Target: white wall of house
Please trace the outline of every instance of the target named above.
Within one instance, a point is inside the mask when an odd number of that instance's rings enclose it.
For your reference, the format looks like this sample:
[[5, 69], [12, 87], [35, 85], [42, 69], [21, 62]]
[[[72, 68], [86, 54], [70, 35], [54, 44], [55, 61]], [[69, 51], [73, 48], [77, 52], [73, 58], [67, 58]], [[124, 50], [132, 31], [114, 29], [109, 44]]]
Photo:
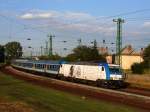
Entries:
[[135, 63], [140, 63], [144, 60], [143, 59], [141, 56], [137, 55], [123, 55], [121, 56], [122, 62], [122, 68], [125, 69], [131, 69], [131, 66]]
[[[139, 55], [123, 55], [121, 56], [122, 62], [122, 68], [125, 69], [131, 69], [131, 66], [135, 63], [139, 63], [143, 62], [143, 58]], [[108, 56], [106, 57], [107, 63], [112, 63], [112, 56]], [[117, 61], [117, 56], [115, 60]]]

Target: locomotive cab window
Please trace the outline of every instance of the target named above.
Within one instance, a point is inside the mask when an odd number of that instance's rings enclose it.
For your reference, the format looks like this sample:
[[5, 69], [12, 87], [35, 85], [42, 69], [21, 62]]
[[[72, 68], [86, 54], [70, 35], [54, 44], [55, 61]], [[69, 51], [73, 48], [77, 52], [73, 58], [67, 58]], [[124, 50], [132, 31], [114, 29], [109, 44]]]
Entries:
[[104, 67], [102, 65], [102, 71], [104, 71]]

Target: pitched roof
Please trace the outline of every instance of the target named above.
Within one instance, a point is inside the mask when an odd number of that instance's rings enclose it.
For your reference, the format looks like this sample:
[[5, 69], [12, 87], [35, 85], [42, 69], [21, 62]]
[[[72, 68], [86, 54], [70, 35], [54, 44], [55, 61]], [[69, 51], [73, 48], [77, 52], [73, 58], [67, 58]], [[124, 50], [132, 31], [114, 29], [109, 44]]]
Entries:
[[128, 45], [126, 46], [121, 50], [121, 54], [124, 55], [141, 55], [143, 53], [143, 49], [140, 49], [142, 50], [137, 52], [135, 49], [133, 49], [131, 45]]

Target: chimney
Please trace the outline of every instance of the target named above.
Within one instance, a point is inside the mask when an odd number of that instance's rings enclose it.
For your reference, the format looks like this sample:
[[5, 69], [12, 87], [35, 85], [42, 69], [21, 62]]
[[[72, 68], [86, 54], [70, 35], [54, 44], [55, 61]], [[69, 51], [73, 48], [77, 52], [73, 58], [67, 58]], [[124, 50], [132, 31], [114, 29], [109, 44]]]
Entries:
[[142, 54], [143, 56], [144, 48], [141, 48], [140, 52], [141, 56]]

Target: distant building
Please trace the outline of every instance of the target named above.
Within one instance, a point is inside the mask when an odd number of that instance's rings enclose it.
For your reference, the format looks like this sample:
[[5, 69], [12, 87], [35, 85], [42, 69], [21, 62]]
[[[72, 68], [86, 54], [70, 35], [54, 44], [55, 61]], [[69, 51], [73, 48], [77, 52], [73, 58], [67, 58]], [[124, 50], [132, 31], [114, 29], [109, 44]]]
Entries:
[[[143, 54], [144, 49], [142, 47], [140, 51], [135, 51], [135, 49], [133, 49], [131, 45], [128, 45], [124, 47], [121, 52], [121, 58], [122, 68], [125, 69], [131, 69], [131, 66], [135, 63], [141, 63], [143, 60], [142, 56]], [[117, 63], [117, 56], [113, 57], [115, 56], [109, 55], [106, 57], [107, 62], [110, 63], [114, 63], [112, 62]]]
[[98, 47], [97, 49], [100, 55], [101, 53], [103, 55], [104, 54], [108, 54], [108, 47]]
[[122, 67], [124, 69], [131, 69], [131, 66], [135, 63], [141, 63], [143, 60], [142, 56], [143, 54], [143, 50], [144, 52], [143, 48], [139, 51], [138, 52], [133, 49], [131, 45], [127, 45], [127, 46], [123, 48], [121, 53]]
[[108, 55], [107, 57], [106, 55], [106, 59], [107, 63], [112, 64], [113, 62], [113, 56], [112, 55]]

